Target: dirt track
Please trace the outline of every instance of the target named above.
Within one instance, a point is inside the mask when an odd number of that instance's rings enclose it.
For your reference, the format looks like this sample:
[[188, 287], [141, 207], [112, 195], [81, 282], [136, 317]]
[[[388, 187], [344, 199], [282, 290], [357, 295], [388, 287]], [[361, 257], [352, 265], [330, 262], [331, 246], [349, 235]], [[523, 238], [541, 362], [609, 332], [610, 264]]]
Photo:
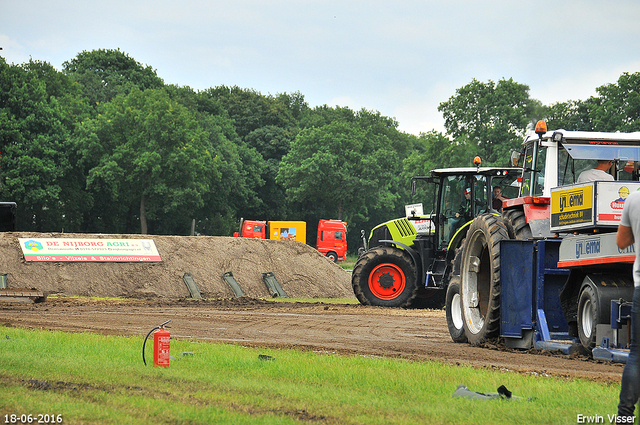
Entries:
[[622, 372], [622, 365], [546, 353], [522, 352], [489, 346], [482, 348], [453, 343], [449, 336], [443, 311], [386, 309], [356, 305], [341, 305], [305, 303], [277, 303], [247, 298], [231, 299], [215, 301], [187, 300], [150, 301], [146, 300], [116, 301], [101, 301], [51, 298], [40, 304], [14, 304], [0, 303], [0, 324], [28, 328], [37, 328], [78, 332], [87, 331], [100, 333], [144, 336], [152, 328], [170, 319], [172, 337], [242, 344], [247, 346], [298, 347], [324, 352], [397, 357], [415, 360], [434, 360], [454, 364], [468, 364], [477, 367], [570, 378], [578, 378], [619, 383]]
[[[144, 236], [154, 240], [162, 259], [161, 263], [92, 263], [26, 262], [17, 238], [141, 238], [141, 235], [93, 235], [0, 233], [0, 272], [8, 274], [8, 288], [34, 288], [49, 295], [48, 301], [40, 304], [11, 304], [0, 302], [0, 324], [19, 327], [144, 336], [152, 328], [170, 319], [173, 338], [188, 338], [256, 346], [295, 347], [320, 351], [395, 357], [419, 360], [432, 360], [543, 375], [619, 382], [623, 365], [594, 362], [588, 359], [531, 352], [525, 353], [492, 346], [481, 348], [451, 342], [443, 311], [388, 309], [355, 305], [268, 302], [269, 292], [262, 281], [262, 273], [272, 271], [288, 295], [297, 298], [354, 298], [349, 274], [303, 243], [222, 237]], [[221, 276], [231, 270], [247, 296], [236, 299]], [[185, 272], [191, 273], [205, 300], [192, 300], [183, 280]], [[91, 298], [64, 298], [73, 295], [100, 297], [124, 297], [126, 301], [97, 301]]]

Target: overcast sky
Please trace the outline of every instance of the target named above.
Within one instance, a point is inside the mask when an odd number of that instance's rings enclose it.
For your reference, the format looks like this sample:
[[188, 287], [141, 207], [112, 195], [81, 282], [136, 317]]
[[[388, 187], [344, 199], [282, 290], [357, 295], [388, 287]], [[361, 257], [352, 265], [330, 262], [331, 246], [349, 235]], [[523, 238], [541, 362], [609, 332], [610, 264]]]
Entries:
[[62, 64], [84, 50], [119, 49], [143, 64], [151, 66], [165, 82], [200, 90], [221, 85], [253, 89], [264, 94], [301, 92], [310, 106], [325, 105], [374, 110], [398, 120], [400, 130], [415, 134], [435, 130], [444, 132], [443, 119], [436, 107], [474, 79], [484, 82], [511, 78], [530, 87], [530, 96], [548, 105], [561, 101], [585, 99], [596, 94], [595, 87], [615, 82], [623, 72], [640, 72], [640, 0], [589, 1], [447, 0], [400, 1], [312, 0], [283, 1], [233, 0], [220, 1], [110, 0], [0, 0], [0, 54], [8, 63], [21, 64], [31, 59], [48, 62], [60, 71]]

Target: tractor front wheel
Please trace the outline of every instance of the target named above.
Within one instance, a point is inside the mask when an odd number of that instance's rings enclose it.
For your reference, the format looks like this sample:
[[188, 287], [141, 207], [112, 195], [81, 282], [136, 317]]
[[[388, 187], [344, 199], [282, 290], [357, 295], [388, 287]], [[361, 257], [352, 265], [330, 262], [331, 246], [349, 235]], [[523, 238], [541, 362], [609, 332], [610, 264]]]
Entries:
[[387, 246], [379, 246], [364, 253], [355, 264], [352, 275], [352, 285], [354, 293], [361, 304], [365, 305], [389, 307], [410, 307], [418, 292], [417, 275], [416, 268], [409, 254], [403, 250]]
[[454, 276], [449, 283], [446, 293], [446, 318], [447, 324], [452, 340], [457, 343], [463, 343], [467, 342], [467, 338], [465, 334], [464, 325], [463, 327], [464, 321], [462, 313], [462, 305], [460, 293], [460, 285], [461, 281], [460, 276]]

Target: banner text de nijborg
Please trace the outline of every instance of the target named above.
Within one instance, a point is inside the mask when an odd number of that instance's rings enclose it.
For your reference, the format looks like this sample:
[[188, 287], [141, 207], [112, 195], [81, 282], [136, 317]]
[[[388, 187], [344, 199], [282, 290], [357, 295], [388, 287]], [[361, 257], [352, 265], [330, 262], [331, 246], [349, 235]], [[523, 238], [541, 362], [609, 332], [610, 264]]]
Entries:
[[110, 247], [108, 246], [119, 247], [126, 247], [131, 246], [128, 242], [124, 241], [116, 242], [109, 242], [105, 243], [101, 241], [66, 241], [61, 244], [57, 241], [47, 241], [45, 246], [60, 246], [67, 247], [90, 246], [97, 246], [101, 247], [105, 246]]

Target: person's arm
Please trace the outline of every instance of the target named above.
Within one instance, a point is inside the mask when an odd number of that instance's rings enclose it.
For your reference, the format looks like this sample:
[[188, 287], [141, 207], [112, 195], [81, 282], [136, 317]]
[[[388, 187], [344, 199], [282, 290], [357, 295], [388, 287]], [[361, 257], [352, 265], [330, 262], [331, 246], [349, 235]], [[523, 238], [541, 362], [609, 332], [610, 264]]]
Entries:
[[624, 226], [619, 224], [616, 241], [619, 248], [622, 249], [626, 248], [634, 243], [635, 241], [633, 233], [631, 227]]

